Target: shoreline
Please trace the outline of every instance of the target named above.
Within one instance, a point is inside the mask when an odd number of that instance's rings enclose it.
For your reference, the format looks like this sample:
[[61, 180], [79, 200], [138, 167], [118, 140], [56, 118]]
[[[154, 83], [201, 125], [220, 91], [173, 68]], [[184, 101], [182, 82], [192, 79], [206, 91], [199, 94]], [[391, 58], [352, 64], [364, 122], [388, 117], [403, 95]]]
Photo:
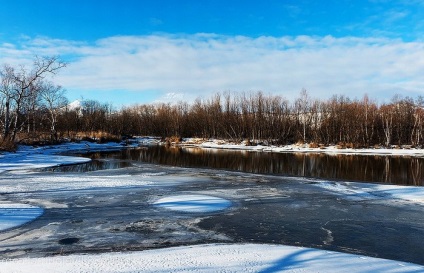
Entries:
[[52, 167], [85, 163], [92, 160], [78, 155], [94, 152], [99, 152], [116, 151], [130, 149], [143, 149], [143, 147], [156, 146], [156, 145], [178, 147], [184, 149], [209, 149], [248, 152], [273, 153], [304, 154], [323, 154], [331, 156], [366, 156], [389, 157], [401, 157], [424, 158], [424, 149], [408, 148], [391, 149], [385, 148], [371, 148], [355, 149], [349, 148], [341, 149], [336, 146], [331, 146], [316, 148], [310, 148], [308, 144], [296, 144], [281, 146], [247, 145], [244, 143], [233, 143], [225, 140], [211, 139], [207, 140], [192, 138], [184, 139], [180, 142], [165, 142], [156, 137], [136, 137], [125, 143], [110, 142], [101, 144], [83, 141], [78, 143], [72, 142], [66, 142], [61, 144], [45, 146], [19, 146], [16, 152], [4, 152], [0, 153], [0, 173], [7, 171], [13, 171]]
[[[192, 139], [188, 138], [178, 143], [174, 142], [170, 144], [184, 148], [204, 148], [211, 149], [236, 150], [258, 152], [289, 153], [310, 153], [336, 155], [353, 155], [376, 156], [401, 156], [424, 157], [424, 149], [408, 148], [338, 148], [337, 145], [333, 145], [317, 148], [311, 148], [309, 144], [294, 144], [281, 146], [251, 145], [246, 145], [246, 143], [235, 144], [225, 140], [209, 139], [211, 140]], [[161, 145], [165, 145], [163, 142]]]
[[[69, 156], [73, 154], [119, 150], [149, 146], [160, 145], [167, 145], [184, 148], [196, 148], [245, 151], [254, 152], [289, 153], [302, 153], [306, 154], [311, 153], [318, 154], [341, 155], [389, 156], [401, 156], [424, 157], [424, 148], [412, 148], [407, 145], [401, 147], [394, 145], [390, 148], [385, 147], [375, 148], [353, 148], [341, 147], [338, 145], [332, 145], [316, 147], [310, 147], [312, 144], [291, 144], [278, 146], [276, 145], [248, 144], [244, 141], [240, 143], [235, 143], [229, 140], [219, 139], [184, 138], [180, 141], [176, 141], [162, 140], [158, 137], [144, 136], [137, 136], [125, 143], [110, 142], [104, 143], [98, 143], [85, 141], [77, 142], [65, 142], [58, 144], [42, 146], [20, 145], [15, 152], [0, 151], [0, 159], [7, 154], [13, 154], [44, 153], [46, 152], [51, 155], [64, 155]], [[65, 145], [66, 149], [62, 149]]]

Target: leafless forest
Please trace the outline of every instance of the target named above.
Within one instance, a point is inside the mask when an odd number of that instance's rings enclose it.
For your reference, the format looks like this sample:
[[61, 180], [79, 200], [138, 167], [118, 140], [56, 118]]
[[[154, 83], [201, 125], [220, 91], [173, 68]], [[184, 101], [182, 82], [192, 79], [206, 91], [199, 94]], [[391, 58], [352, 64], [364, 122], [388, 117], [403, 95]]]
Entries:
[[236, 141], [249, 140], [266, 144], [289, 144], [299, 142], [327, 145], [332, 144], [348, 147], [358, 147], [404, 145], [419, 147], [423, 144], [424, 97], [415, 98], [396, 96], [388, 103], [381, 103], [365, 95], [360, 98], [335, 95], [329, 99], [321, 99], [311, 98], [306, 90], [301, 90], [296, 100], [290, 101], [280, 96], [258, 92], [233, 93], [229, 92], [218, 93], [208, 98], [200, 98], [191, 103], [186, 102], [145, 104], [136, 104], [116, 110], [111, 104], [105, 104], [92, 100], [84, 100], [78, 105], [71, 106], [66, 98], [64, 89], [48, 80], [50, 75], [55, 74], [67, 65], [55, 57], [41, 58], [36, 57], [31, 67], [15, 67], [5, 64], [1, 66], [0, 107], [1, 146], [5, 149], [9, 149], [17, 143], [54, 142], [64, 139], [78, 139], [89, 137], [104, 140], [125, 136], [140, 135], [167, 137], [194, 137], [228, 139]]

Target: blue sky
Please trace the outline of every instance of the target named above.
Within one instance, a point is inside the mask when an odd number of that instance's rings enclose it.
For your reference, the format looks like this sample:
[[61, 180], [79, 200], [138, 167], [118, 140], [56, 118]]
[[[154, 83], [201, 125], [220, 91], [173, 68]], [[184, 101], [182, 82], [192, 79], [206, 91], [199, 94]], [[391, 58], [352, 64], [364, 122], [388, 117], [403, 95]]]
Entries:
[[328, 0], [324, 1], [284, 0], [243, 1], [239, 0], [165, 1], [59, 0], [0, 0], [0, 63], [29, 64], [33, 55], [58, 55], [70, 64], [54, 80], [67, 89], [70, 100], [81, 98], [110, 102], [118, 106], [136, 103], [169, 102], [207, 97], [217, 92], [240, 92], [261, 91], [294, 99], [304, 87], [312, 97], [325, 98], [335, 94], [343, 94], [353, 98], [366, 94], [381, 101], [388, 100], [395, 94], [414, 96], [424, 95], [424, 0]]

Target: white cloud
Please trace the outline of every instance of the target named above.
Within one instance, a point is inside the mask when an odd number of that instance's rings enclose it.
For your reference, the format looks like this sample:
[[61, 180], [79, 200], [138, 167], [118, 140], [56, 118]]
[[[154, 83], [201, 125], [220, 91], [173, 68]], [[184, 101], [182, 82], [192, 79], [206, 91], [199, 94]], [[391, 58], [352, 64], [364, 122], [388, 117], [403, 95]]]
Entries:
[[424, 68], [423, 43], [380, 38], [358, 38], [354, 37], [336, 38], [331, 36], [321, 37], [306, 36], [290, 37], [263, 37], [253, 38], [241, 36], [223, 36], [212, 34], [182, 35], [171, 35], [160, 34], [148, 36], [119, 36], [102, 39], [93, 44], [76, 41], [67, 41], [41, 37], [25, 40], [21, 45], [0, 44], [0, 63], [10, 60], [21, 61], [34, 54], [45, 55], [60, 55], [69, 60], [69, 66], [55, 79], [70, 91], [77, 90], [89, 92], [89, 90], [126, 90], [139, 92], [156, 90], [161, 94], [171, 93], [176, 91], [187, 100], [226, 91], [261, 91], [282, 95], [290, 99], [296, 97], [302, 88], [306, 88], [313, 97], [328, 97], [334, 94], [343, 94], [353, 97], [360, 97], [366, 93], [378, 99], [390, 99], [396, 92], [408, 95], [422, 94], [424, 87], [422, 72]]

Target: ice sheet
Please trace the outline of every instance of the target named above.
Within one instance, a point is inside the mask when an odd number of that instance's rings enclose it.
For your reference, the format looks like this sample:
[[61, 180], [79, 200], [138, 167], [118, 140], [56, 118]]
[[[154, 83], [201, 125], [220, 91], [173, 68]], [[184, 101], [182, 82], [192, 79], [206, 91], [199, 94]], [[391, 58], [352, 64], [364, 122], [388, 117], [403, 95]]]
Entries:
[[0, 231], [6, 230], [20, 226], [35, 219], [43, 214], [43, 209], [38, 207], [25, 204], [9, 203], [0, 203]]

